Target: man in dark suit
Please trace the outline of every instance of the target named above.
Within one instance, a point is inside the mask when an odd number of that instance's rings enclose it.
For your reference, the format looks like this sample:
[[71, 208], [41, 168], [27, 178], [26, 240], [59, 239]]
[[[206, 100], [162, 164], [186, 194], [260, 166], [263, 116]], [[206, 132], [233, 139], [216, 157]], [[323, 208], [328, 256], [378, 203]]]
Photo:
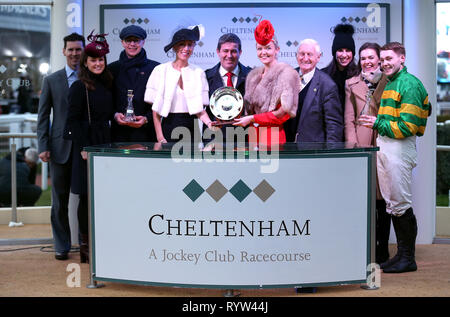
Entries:
[[318, 43], [314, 40], [310, 39], [305, 39], [300, 44], [297, 53], [298, 70], [301, 78], [301, 90], [299, 94], [299, 102], [296, 117], [289, 120], [285, 123], [287, 142], [342, 142], [344, 129], [343, 116], [342, 108], [339, 100], [339, 96], [336, 84], [328, 75], [316, 68], [322, 54]]
[[[76, 33], [72, 33], [64, 38], [64, 44], [63, 53], [66, 58], [66, 66], [62, 69], [44, 78], [41, 95], [39, 100], [37, 134], [38, 136], [38, 149], [40, 159], [45, 162], [50, 162], [50, 173], [52, 181], [52, 197], [51, 220], [54, 242], [55, 254], [55, 258], [59, 260], [66, 260], [71, 247], [71, 238], [68, 214], [68, 206], [70, 193], [72, 156], [71, 155], [72, 141], [63, 139], [63, 135], [68, 109], [68, 96], [69, 88], [73, 82], [77, 80], [77, 72], [85, 42], [84, 37]], [[53, 118], [50, 123], [50, 115], [53, 111]]]
[[245, 79], [251, 68], [243, 65], [239, 63], [239, 59], [242, 53], [241, 42], [238, 36], [232, 33], [228, 33], [221, 36], [219, 39], [217, 47], [217, 55], [219, 56], [220, 62], [212, 68], [205, 71], [209, 86], [209, 97], [213, 94], [216, 89], [229, 85], [228, 77], [227, 73], [231, 73], [231, 82], [233, 87], [239, 90], [244, 97], [245, 91]]
[[[205, 72], [209, 86], [209, 97], [219, 88], [226, 86], [230, 86], [236, 88], [244, 97], [245, 93], [245, 79], [252, 68], [242, 65], [239, 61], [242, 51], [240, 38], [236, 35], [232, 33], [228, 33], [223, 35], [219, 38], [216, 52], [219, 57], [220, 62], [212, 68], [206, 70]], [[208, 106], [207, 108], [207, 112], [211, 120], [215, 121], [216, 119], [212, 114]], [[224, 138], [226, 137], [224, 126], [222, 130]]]
[[[147, 34], [143, 28], [135, 25], [131, 25], [124, 28], [119, 35], [124, 50], [121, 52], [119, 60], [110, 64], [109, 68], [114, 78], [114, 95], [116, 112], [114, 117], [113, 128], [113, 140], [117, 142], [156, 142], [156, 135], [153, 123], [151, 106], [144, 101], [144, 96], [148, 79], [152, 71], [159, 63], [155, 61], [148, 59], [144, 48], [143, 48]], [[127, 110], [128, 96], [128, 90], [133, 90], [133, 104], [135, 117], [135, 121], [126, 121], [125, 114]]]

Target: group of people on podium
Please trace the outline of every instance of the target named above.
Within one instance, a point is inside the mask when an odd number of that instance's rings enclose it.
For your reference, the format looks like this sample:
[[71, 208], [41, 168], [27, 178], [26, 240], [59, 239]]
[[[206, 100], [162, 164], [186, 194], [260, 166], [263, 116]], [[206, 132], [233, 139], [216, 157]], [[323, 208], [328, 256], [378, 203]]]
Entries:
[[[234, 34], [224, 34], [219, 39], [216, 52], [221, 62], [205, 71], [189, 62], [197, 42], [201, 38], [202, 28], [198, 26], [178, 30], [163, 51], [173, 50], [175, 60], [161, 64], [147, 58], [144, 45], [147, 34], [141, 27], [133, 25], [124, 28], [120, 34], [123, 50], [118, 61], [107, 66], [108, 44], [104, 34], [89, 34], [87, 46], [83, 36], [74, 33], [64, 38], [64, 52], [67, 62], [65, 68], [48, 76], [44, 80], [39, 106], [38, 133], [40, 159], [50, 162], [52, 181], [52, 225], [55, 242], [56, 260], [67, 260], [71, 245], [68, 218], [68, 202], [70, 189], [81, 196], [78, 209], [80, 237], [80, 257], [82, 262], [89, 261], [88, 245], [86, 157], [83, 146], [116, 142], [177, 142], [177, 136], [172, 133], [176, 127], [185, 127], [194, 135], [196, 118], [203, 122], [205, 129], [217, 129], [212, 122], [214, 118], [208, 106], [210, 97], [216, 89], [226, 86], [235, 87], [244, 97], [244, 112], [232, 121], [232, 126], [255, 128], [258, 143], [281, 145], [286, 142], [350, 142], [362, 145], [380, 147], [377, 160], [377, 261], [386, 272], [404, 272], [417, 270], [414, 254], [417, 225], [411, 206], [411, 172], [416, 163], [415, 138], [424, 134], [426, 122], [431, 110], [426, 90], [417, 78], [408, 73], [404, 64], [406, 53], [402, 44], [394, 42], [381, 46], [376, 43], [364, 43], [358, 51], [359, 61], [355, 61], [354, 27], [348, 23], [335, 26], [332, 47], [333, 60], [322, 71], [316, 67], [322, 55], [319, 43], [313, 39], [305, 39], [299, 44], [297, 52], [297, 69], [277, 60], [280, 49], [272, 22], [262, 19], [254, 31], [257, 56], [262, 65], [251, 69], [238, 62], [242, 53], [241, 40]], [[389, 260], [388, 245], [391, 217], [398, 240], [397, 254]], [[127, 99], [132, 89], [135, 119], [126, 120]], [[53, 121], [50, 126], [50, 111], [53, 110]], [[265, 134], [258, 133], [258, 129], [265, 129]]]

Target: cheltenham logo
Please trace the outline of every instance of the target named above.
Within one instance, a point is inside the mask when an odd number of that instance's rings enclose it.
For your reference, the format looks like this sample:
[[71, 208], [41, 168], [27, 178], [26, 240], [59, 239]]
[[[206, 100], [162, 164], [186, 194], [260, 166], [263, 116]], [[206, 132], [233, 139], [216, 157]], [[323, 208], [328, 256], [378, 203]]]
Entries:
[[299, 45], [299, 42], [295, 40], [294, 42], [291, 42], [289, 39], [286, 43], [287, 46], [289, 47], [293, 45], [295, 46], [295, 47]]
[[138, 24], [142, 24], [143, 23], [147, 24], [151, 21], [147, 18], [143, 19], [139, 18], [138, 19], [132, 18], [130, 19], [126, 18], [122, 21], [126, 24], [130, 24], [128, 23], [135, 24], [137, 22]]
[[367, 19], [366, 17], [358, 18], [360, 17], [354, 17], [356, 18], [351, 17], [345, 18], [347, 17], [342, 17], [341, 20], [342, 23], [344, 23], [348, 21], [350, 23], [352, 23], [354, 20], [357, 24], [358, 23], [361, 21], [363, 23], [364, 23], [368, 20]]
[[253, 192], [256, 196], [264, 202], [274, 194], [275, 190], [265, 179], [257, 186], [253, 190], [246, 185], [241, 179], [229, 190], [222, 184], [217, 180], [212, 183], [206, 190], [196, 181], [192, 180], [182, 191], [194, 202], [205, 192], [218, 203], [228, 192], [236, 198], [240, 202], [246, 199], [249, 194]]
[[253, 21], [253, 23], [257, 23], [259, 19], [255, 17], [253, 18], [248, 17], [246, 18], [240, 17], [239, 19], [235, 17], [230, 20], [234, 23], [235, 23], [239, 22], [242, 23], [246, 22], [249, 23]]

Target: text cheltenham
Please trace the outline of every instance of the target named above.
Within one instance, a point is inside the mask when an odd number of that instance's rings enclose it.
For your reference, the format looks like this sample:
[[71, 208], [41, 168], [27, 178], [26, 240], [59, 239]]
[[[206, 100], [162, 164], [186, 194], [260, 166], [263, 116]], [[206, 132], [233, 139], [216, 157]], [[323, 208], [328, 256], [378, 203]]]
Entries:
[[310, 219], [306, 220], [301, 226], [296, 220], [284, 221], [242, 221], [220, 220], [180, 220], [164, 219], [164, 214], [155, 214], [149, 220], [149, 228], [152, 233], [156, 235], [194, 236], [203, 237], [215, 236], [233, 237], [256, 236], [256, 237], [273, 236], [307, 236], [311, 235], [310, 230]]

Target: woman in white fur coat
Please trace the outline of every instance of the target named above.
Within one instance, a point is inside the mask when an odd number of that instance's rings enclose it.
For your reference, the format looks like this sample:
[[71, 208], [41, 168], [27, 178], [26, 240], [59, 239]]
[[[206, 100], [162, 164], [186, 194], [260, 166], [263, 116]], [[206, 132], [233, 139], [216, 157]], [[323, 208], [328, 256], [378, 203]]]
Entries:
[[[190, 132], [191, 141], [193, 141], [194, 131], [197, 128], [195, 124], [195, 119], [198, 118], [211, 129], [211, 120], [204, 109], [204, 105], [209, 105], [209, 86], [204, 72], [200, 67], [187, 63], [193, 52], [196, 42], [200, 37], [200, 31], [198, 26], [192, 29], [182, 29], [178, 31], [173, 35], [172, 42], [163, 48], [167, 52], [172, 48], [176, 56], [175, 61], [161, 64], [154, 68], [148, 80], [144, 97], [145, 102], [152, 104], [153, 116], [153, 121], [156, 133], [158, 143], [176, 142], [178, 139], [172, 137], [172, 133], [176, 128], [181, 127], [187, 128]], [[176, 132], [174, 136], [179, 136]], [[184, 137], [183, 141], [187, 141]]]
[[[263, 66], [255, 68], [247, 75], [244, 100], [245, 110], [247, 115], [235, 120], [234, 125], [245, 127], [251, 124], [256, 128], [255, 134], [249, 131], [250, 138], [255, 135], [257, 144], [273, 145], [286, 143], [286, 137], [283, 127], [283, 123], [296, 115], [298, 103], [298, 96], [300, 89], [300, 79], [298, 74], [290, 65], [277, 61], [277, 55], [280, 49], [277, 41], [274, 35], [274, 31], [271, 23], [267, 20], [262, 20], [255, 30], [255, 34], [257, 55]], [[250, 142], [255, 141], [250, 139]]]

